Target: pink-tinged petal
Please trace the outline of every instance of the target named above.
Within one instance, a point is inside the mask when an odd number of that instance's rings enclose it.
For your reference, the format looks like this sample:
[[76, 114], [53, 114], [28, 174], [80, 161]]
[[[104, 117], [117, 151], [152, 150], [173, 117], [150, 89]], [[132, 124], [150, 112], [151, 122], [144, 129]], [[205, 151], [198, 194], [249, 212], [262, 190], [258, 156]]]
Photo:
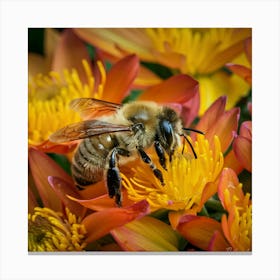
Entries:
[[66, 207], [70, 210], [70, 212], [74, 214], [79, 217], [83, 218], [85, 214], [86, 210], [83, 206], [76, 202], [68, 198], [68, 195], [72, 196], [79, 197], [79, 193], [76, 189], [73, 183], [71, 184], [58, 177], [49, 176], [48, 179], [49, 183], [53, 189], [64, 205]]
[[250, 62], [251, 66], [252, 64], [252, 37], [248, 38], [245, 41], [245, 52], [249, 62]]
[[151, 252], [168, 251], [178, 251], [179, 241], [179, 236], [170, 226], [163, 222], [159, 220], [152, 217], [147, 216], [129, 223], [124, 226], [115, 229], [111, 231], [111, 233], [117, 242], [124, 251], [147, 251]]
[[208, 251], [228, 251], [230, 247], [230, 245], [229, 244], [221, 233], [220, 231], [215, 231], [211, 239], [209, 244], [207, 252]]
[[35, 184], [37, 188], [43, 203], [45, 207], [51, 208], [55, 211], [61, 211], [62, 204], [60, 199], [50, 185], [49, 186], [48, 177], [51, 176], [60, 177], [69, 184], [73, 184], [72, 178], [54, 161], [52, 159], [42, 152], [33, 148], [29, 148], [29, 163], [30, 167], [34, 180]]
[[179, 224], [177, 228], [178, 232], [182, 235], [193, 245], [203, 250], [207, 250], [210, 242], [214, 233], [217, 231], [221, 233], [222, 234], [221, 224], [215, 220], [204, 216], [193, 216], [187, 215], [183, 217], [182, 217]]
[[184, 121], [184, 125], [187, 127], [191, 125], [191, 124], [198, 115], [200, 103], [200, 96], [198, 91], [194, 96], [193, 98], [186, 102], [182, 105], [182, 109], [181, 116]]
[[[74, 196], [70, 195], [69, 198], [70, 199], [77, 202], [85, 207], [95, 211], [101, 211], [110, 208], [114, 208], [116, 205], [114, 199], [110, 198], [107, 193], [106, 194], [90, 199], [78, 199], [77, 196]], [[133, 204], [133, 202], [129, 200], [126, 192], [124, 191], [122, 192], [123, 196], [122, 207], [127, 207]]]
[[241, 136], [248, 139], [248, 140], [252, 140], [252, 121], [246, 121], [242, 123], [240, 129], [239, 133], [240, 135]]
[[247, 108], [251, 115], [252, 115], [252, 104], [250, 101], [247, 105]]
[[205, 112], [203, 116], [201, 118], [197, 126], [196, 125], [196, 129], [206, 132], [207, 131], [212, 127], [224, 113], [225, 111], [226, 102], [227, 98], [226, 96], [222, 96], [216, 100]]
[[152, 101], [160, 103], [170, 103], [174, 102], [183, 104], [192, 98], [198, 91], [198, 82], [189, 76], [181, 74], [179, 75], [173, 76], [159, 84], [155, 86], [149, 88], [145, 91], [139, 96], [138, 100], [143, 100]]
[[233, 150], [235, 154], [236, 157], [244, 168], [250, 172], [252, 172], [252, 141], [249, 139], [241, 136], [237, 136], [234, 140], [233, 145]]
[[102, 211], [96, 212], [85, 217], [81, 223], [85, 225], [87, 232], [87, 237], [86, 242], [89, 243], [100, 238], [108, 233], [115, 228], [122, 226], [129, 222], [133, 221], [134, 219], [138, 219], [148, 214], [149, 212], [149, 203], [145, 201], [141, 201], [129, 207], [125, 208], [110, 208]]
[[62, 73], [64, 69], [70, 69], [75, 68], [79, 74], [81, 81], [86, 82], [87, 78], [82, 62], [83, 59], [87, 60], [88, 64], [91, 64], [89, 55], [86, 46], [74, 32], [70, 28], [63, 31], [59, 40], [54, 54], [52, 66], [52, 70]]
[[249, 84], [251, 85], [252, 83], [252, 70], [249, 68], [245, 66], [236, 64], [229, 63], [225, 65], [227, 66], [226, 67], [234, 73], [241, 77], [242, 78]]
[[224, 167], [231, 168], [237, 175], [241, 173], [244, 168], [243, 167], [240, 163], [238, 159], [236, 157], [233, 150], [231, 149], [229, 153], [224, 157]]
[[126, 96], [138, 73], [139, 67], [139, 58], [135, 55], [130, 55], [115, 63], [108, 73], [106, 79], [105, 87], [104, 87], [102, 99], [112, 102], [121, 103], [122, 99]]
[[218, 120], [205, 134], [206, 138], [210, 141], [210, 145], [214, 145], [214, 137], [216, 134], [219, 138], [221, 143], [221, 151], [224, 152], [227, 150], [230, 145], [237, 130], [238, 126], [238, 122], [240, 115], [240, 108], [234, 108], [224, 113]]
[[[226, 210], [230, 209], [231, 200], [234, 195], [243, 200], [244, 195], [242, 189], [238, 187], [239, 183], [239, 182], [238, 178], [236, 174], [232, 169], [228, 168], [224, 168], [220, 176], [220, 177], [218, 185], [218, 193], [219, 199], [220, 199], [223, 206]], [[225, 196], [226, 192], [227, 190], [228, 192], [227, 197]]]

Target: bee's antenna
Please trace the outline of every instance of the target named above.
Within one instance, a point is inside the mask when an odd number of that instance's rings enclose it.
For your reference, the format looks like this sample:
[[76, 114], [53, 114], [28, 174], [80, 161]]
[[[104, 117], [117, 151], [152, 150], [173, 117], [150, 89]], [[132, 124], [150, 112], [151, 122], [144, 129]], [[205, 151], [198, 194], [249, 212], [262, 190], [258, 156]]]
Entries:
[[[184, 138], [188, 143], [191, 148], [194, 155], [195, 159], [197, 159], [197, 156], [193, 147], [191, 143], [185, 134], [180, 135], [184, 137]], [[198, 133], [204, 135], [204, 133], [202, 131], [190, 128], [183, 128], [183, 130], [188, 131], [190, 131]], [[183, 147], [182, 154], [184, 150], [184, 149]]]
[[187, 128], [183, 127], [183, 130], [187, 131], [191, 131], [204, 135], [204, 133], [202, 131], [191, 128]]

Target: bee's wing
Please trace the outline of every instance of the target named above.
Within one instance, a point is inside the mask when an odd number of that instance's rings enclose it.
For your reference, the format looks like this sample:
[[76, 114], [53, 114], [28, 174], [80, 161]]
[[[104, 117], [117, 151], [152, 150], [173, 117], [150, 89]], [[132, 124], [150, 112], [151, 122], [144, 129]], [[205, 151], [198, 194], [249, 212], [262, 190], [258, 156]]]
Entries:
[[113, 113], [120, 109], [122, 105], [101, 100], [92, 98], [79, 98], [71, 101], [70, 106], [73, 110], [79, 112], [83, 119], [90, 119], [95, 118], [99, 116], [106, 115]]
[[52, 134], [49, 138], [50, 142], [59, 143], [67, 142], [99, 135], [107, 133], [113, 133], [123, 131], [132, 131], [130, 126], [114, 124], [109, 123], [97, 120], [88, 120], [77, 123], [71, 124], [65, 127], [60, 129]]

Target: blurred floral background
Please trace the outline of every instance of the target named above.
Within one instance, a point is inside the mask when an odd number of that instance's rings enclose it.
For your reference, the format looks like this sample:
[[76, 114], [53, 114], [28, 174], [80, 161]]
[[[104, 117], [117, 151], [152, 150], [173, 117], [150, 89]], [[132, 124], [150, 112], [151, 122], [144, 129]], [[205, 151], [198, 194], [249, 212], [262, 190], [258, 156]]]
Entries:
[[[29, 161], [28, 202], [28, 251], [146, 251], [155, 252], [178, 251], [252, 251], [252, 188], [251, 183], [252, 159], [252, 30], [247, 28], [67, 28], [38, 28], [28, 30], [28, 157]], [[101, 181], [83, 190], [77, 189], [71, 176], [70, 165], [78, 141], [58, 145], [47, 140], [53, 132], [65, 126], [82, 120], [81, 116], [68, 107], [71, 100], [81, 97], [91, 97], [116, 103], [124, 103], [136, 100], [147, 100], [175, 108], [179, 112], [186, 126], [203, 131], [205, 135], [190, 134], [192, 144], [197, 154], [197, 160], [190, 157], [190, 147], [186, 145], [184, 154], [176, 152], [172, 161], [167, 164], [167, 171], [162, 171], [166, 184], [163, 188], [154, 177], [148, 166], [140, 160], [120, 168], [122, 179], [123, 207], [117, 207], [107, 193], [105, 182]], [[155, 151], [149, 151], [149, 156], [157, 162]]]

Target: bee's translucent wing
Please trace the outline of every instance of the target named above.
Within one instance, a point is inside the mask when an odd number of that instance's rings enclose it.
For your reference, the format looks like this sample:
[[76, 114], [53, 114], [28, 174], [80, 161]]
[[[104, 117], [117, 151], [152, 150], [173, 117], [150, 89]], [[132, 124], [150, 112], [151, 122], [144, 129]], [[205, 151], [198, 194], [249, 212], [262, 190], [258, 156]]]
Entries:
[[50, 142], [59, 143], [67, 142], [99, 135], [107, 133], [112, 133], [124, 131], [128, 132], [131, 131], [131, 127], [129, 126], [114, 124], [109, 123], [97, 120], [88, 120], [77, 123], [71, 124], [65, 127], [60, 129], [52, 134], [49, 138]]
[[119, 109], [120, 109], [122, 105], [121, 104], [113, 103], [97, 99], [91, 98], [79, 98], [71, 101], [70, 106], [73, 110], [79, 112], [83, 119], [89, 119], [96, 118], [103, 115], [107, 115], [115, 112]]

